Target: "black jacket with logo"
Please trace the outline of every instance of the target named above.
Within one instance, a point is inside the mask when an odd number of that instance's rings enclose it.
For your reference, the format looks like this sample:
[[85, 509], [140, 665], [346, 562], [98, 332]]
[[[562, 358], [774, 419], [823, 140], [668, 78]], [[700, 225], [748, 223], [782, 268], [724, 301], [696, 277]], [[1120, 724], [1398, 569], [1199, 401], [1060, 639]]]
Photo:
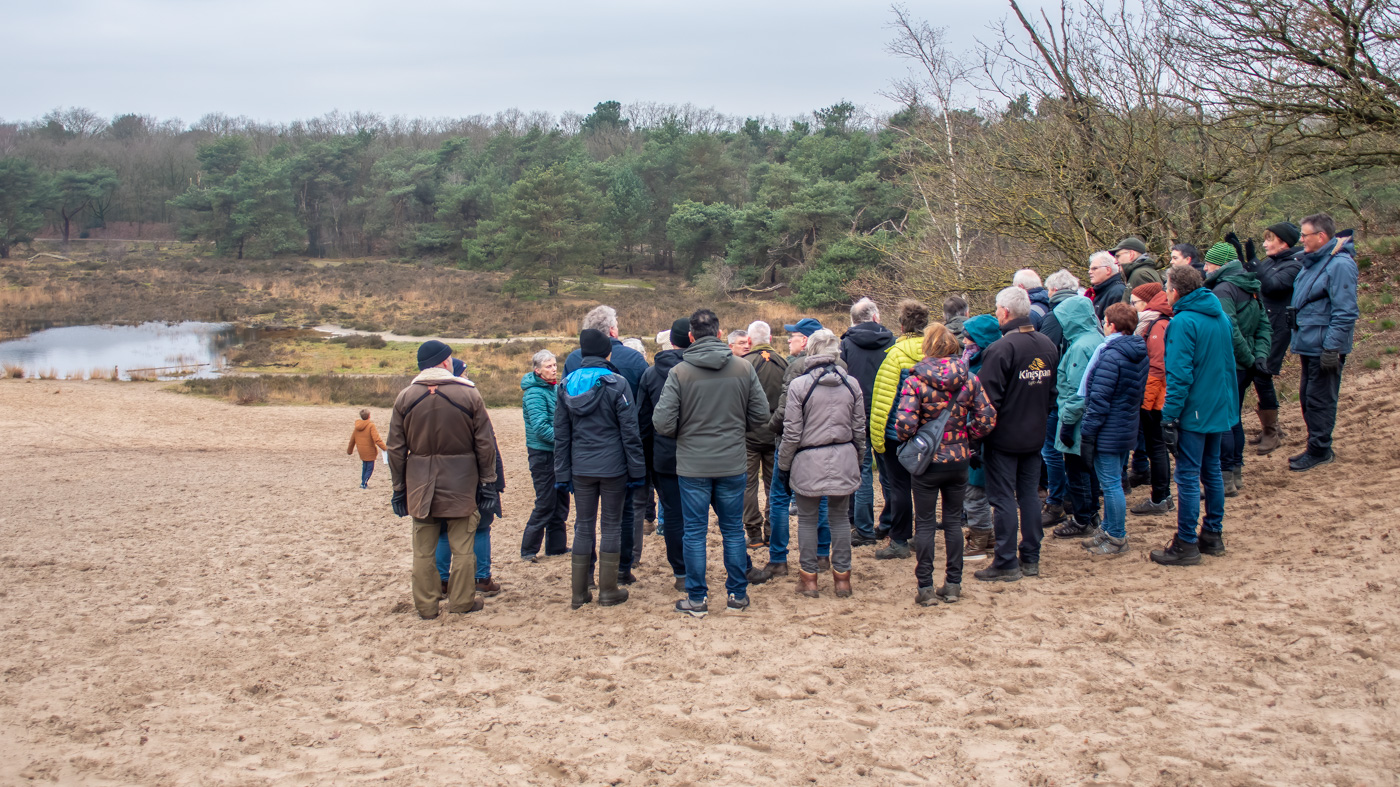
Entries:
[[1015, 319], [1001, 326], [1003, 337], [984, 350], [979, 375], [986, 393], [997, 413], [997, 426], [983, 442], [986, 446], [1004, 453], [1024, 454], [1039, 451], [1045, 440], [1045, 426], [1048, 414], [1055, 406], [1056, 380], [1059, 352], [1051, 340], [1033, 329], [1029, 316]]

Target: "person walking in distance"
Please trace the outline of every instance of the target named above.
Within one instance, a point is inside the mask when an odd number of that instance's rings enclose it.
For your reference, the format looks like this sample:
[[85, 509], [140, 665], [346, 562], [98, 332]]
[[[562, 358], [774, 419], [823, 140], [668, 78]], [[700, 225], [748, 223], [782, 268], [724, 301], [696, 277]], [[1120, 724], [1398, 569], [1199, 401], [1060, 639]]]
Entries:
[[1051, 532], [1055, 538], [1078, 538], [1094, 532], [1100, 525], [1099, 510], [1100, 484], [1092, 465], [1081, 454], [1080, 446], [1081, 424], [1087, 402], [1080, 390], [1082, 380], [1097, 349], [1105, 341], [1094, 318], [1094, 306], [1087, 298], [1076, 296], [1056, 307], [1055, 315], [1064, 332], [1066, 348], [1058, 363], [1056, 374], [1058, 424], [1055, 448], [1063, 457], [1074, 516]]
[[[959, 601], [963, 566], [962, 512], [971, 456], [970, 441], [986, 437], [996, 425], [996, 414], [978, 378], [969, 372], [959, 340], [943, 325], [935, 322], [926, 329], [924, 343], [925, 357], [903, 384], [896, 412], [896, 431], [901, 444], [915, 437], [925, 425], [946, 415], [939, 444], [926, 471], [911, 477], [915, 509], [916, 603], [928, 607], [940, 600], [950, 604]], [[936, 532], [941, 529], [944, 533], [945, 552], [945, 583], [935, 590], [933, 580]], [[938, 495], [942, 494], [942, 518], [937, 517]]]
[[1174, 509], [1174, 503], [1170, 495], [1170, 460], [1162, 434], [1162, 413], [1166, 392], [1165, 349], [1166, 337], [1173, 312], [1166, 293], [1160, 284], [1148, 283], [1133, 289], [1132, 305], [1138, 312], [1138, 322], [1134, 333], [1144, 339], [1149, 361], [1149, 371], [1140, 412], [1140, 427], [1145, 443], [1145, 452], [1148, 456], [1151, 492], [1148, 498], [1131, 509], [1134, 515], [1151, 515], [1164, 514]]
[[639, 408], [638, 417], [644, 452], [659, 501], [659, 519], [665, 525], [662, 531], [668, 562], [672, 570], [675, 591], [685, 592], [684, 536], [681, 497], [676, 457], [676, 442], [674, 437], [657, 434], [653, 424], [654, 413], [671, 370], [682, 362], [684, 351], [691, 346], [688, 317], [675, 320], [668, 335], [667, 349], [657, 353], [652, 367], [643, 375], [639, 391]]
[[346, 454], [350, 455], [358, 450], [362, 465], [360, 488], [366, 489], [373, 472], [375, 463], [379, 456], [378, 451], [387, 449], [371, 419], [371, 413], [367, 408], [359, 411], [359, 420], [356, 421]]
[[[768, 546], [771, 535], [771, 523], [767, 514], [769, 506], [760, 502], [760, 485], [765, 488], [767, 500], [771, 500], [775, 453], [775, 433], [766, 423], [746, 434], [746, 482], [743, 519], [749, 548]], [[750, 342], [750, 349], [741, 357], [753, 366], [765, 393], [771, 411], [776, 408], [782, 393], [788, 362], [772, 345], [771, 326], [763, 321], [755, 321], [748, 326], [745, 336]], [[736, 346], [731, 337], [731, 350]]]
[[831, 531], [831, 560], [834, 593], [839, 597], [851, 596], [851, 533], [846, 515], [850, 500], [860, 483], [860, 462], [864, 459], [866, 419], [859, 386], [838, 363], [839, 341], [831, 331], [823, 329], [810, 336], [805, 372], [791, 382], [785, 404], [783, 436], [779, 451], [778, 470], [797, 497], [801, 567], [799, 593], [809, 597], [818, 596], [817, 536], [819, 506], [823, 497], [827, 498], [829, 515], [839, 524]]
[[669, 372], [652, 419], [656, 434], [675, 439], [684, 526], [686, 585], [687, 596], [676, 603], [677, 612], [700, 618], [708, 613], [708, 587], [706, 581], [706, 543], [709, 509], [714, 508], [723, 543], [724, 564], [727, 574], [727, 610], [738, 612], [749, 607], [747, 572], [749, 564], [742, 523], [742, 509], [745, 480], [745, 434], [769, 420], [766, 396], [753, 365], [734, 357], [722, 338], [717, 315], [709, 309], [699, 309], [690, 316], [691, 346], [684, 352], [684, 360]]
[[568, 554], [566, 525], [570, 501], [568, 493], [555, 488], [554, 461], [554, 417], [558, 400], [557, 387], [559, 376], [557, 358], [548, 350], [540, 350], [532, 357], [532, 369], [522, 377], [520, 385], [523, 392], [522, 405], [525, 426], [527, 455], [535, 497], [534, 506], [524, 528], [521, 544], [521, 560], [534, 562], [543, 542], [545, 557]]
[[[895, 343], [895, 336], [880, 323], [880, 314], [875, 303], [870, 298], [860, 298], [850, 309], [851, 326], [841, 338], [840, 358], [847, 364], [848, 371], [860, 386], [866, 412], [866, 424], [869, 420], [874, 380], [889, 348]], [[869, 437], [867, 433], [867, 446], [861, 466], [861, 483], [853, 499], [852, 526], [853, 530], [852, 541], [853, 547], [877, 544], [875, 536], [873, 451], [869, 447]], [[882, 489], [886, 482], [882, 477]]]
[[627, 489], [641, 487], [645, 476], [645, 462], [637, 423], [636, 406], [625, 379], [607, 363], [613, 349], [606, 334], [594, 329], [583, 329], [579, 338], [583, 361], [579, 369], [567, 375], [559, 387], [555, 418], [555, 474], [557, 487], [574, 494], [576, 505], [575, 528], [571, 572], [571, 607], [576, 609], [592, 601], [589, 585], [592, 555], [597, 538], [599, 605], [608, 607], [626, 602], [629, 591], [618, 587], [623, 518]]
[[[1263, 367], [1256, 366], [1258, 371], [1271, 377], [1278, 376], [1291, 340], [1292, 333], [1287, 314], [1293, 296], [1295, 280], [1302, 269], [1303, 248], [1299, 245], [1300, 229], [1287, 221], [1268, 226], [1263, 235], [1264, 258], [1245, 261], [1245, 269], [1255, 274], [1260, 284], [1260, 295], [1270, 326], [1270, 346]], [[1276, 391], [1273, 400], [1274, 410], [1264, 408], [1264, 398], [1255, 387], [1258, 404], [1257, 413], [1261, 426], [1259, 434], [1249, 440], [1249, 444], [1257, 446], [1258, 455], [1269, 455], [1282, 444], [1283, 436], [1279, 426]], [[1271, 378], [1269, 388], [1275, 391]], [[1255, 377], [1257, 387], [1260, 378]]]
[[1051, 341], [1035, 331], [1029, 319], [1030, 303], [1025, 291], [1012, 286], [999, 292], [996, 298], [996, 316], [1004, 335], [985, 351], [980, 379], [997, 414], [997, 426], [983, 442], [982, 453], [989, 501], [994, 511], [997, 544], [993, 564], [973, 574], [980, 581], [1018, 581], [1023, 575], [1038, 576], [1042, 533], [1038, 492], [1044, 424], [1055, 396], [1055, 370], [1060, 356]]
[[446, 527], [453, 559], [447, 595], [449, 613], [470, 613], [483, 607], [475, 592], [475, 561], [473, 542], [481, 510], [494, 510], [497, 503], [495, 436], [482, 399], [472, 382], [452, 375], [451, 347], [432, 339], [419, 346], [417, 356], [420, 373], [397, 397], [393, 406], [387, 449], [393, 485], [391, 505], [396, 516], [413, 516], [413, 560], [412, 583], [414, 605], [422, 619], [436, 618], [442, 594], [434, 556], [441, 529]]
[[895, 456], [898, 446], [892, 417], [901, 387], [915, 365], [924, 359], [923, 337], [929, 321], [929, 310], [922, 302], [907, 299], [899, 303], [897, 316], [903, 334], [888, 351], [875, 378], [871, 411], [870, 437], [881, 476], [889, 476], [890, 495], [886, 502], [892, 510], [888, 545], [875, 552], [876, 559], [902, 559], [913, 556], [909, 543], [913, 533], [913, 519], [912, 478]]

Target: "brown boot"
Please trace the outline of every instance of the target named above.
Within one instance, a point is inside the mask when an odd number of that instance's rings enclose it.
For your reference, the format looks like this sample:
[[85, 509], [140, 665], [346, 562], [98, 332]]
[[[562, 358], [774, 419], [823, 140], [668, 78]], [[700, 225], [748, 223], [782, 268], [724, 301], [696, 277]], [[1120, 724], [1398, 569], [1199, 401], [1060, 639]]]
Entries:
[[799, 580], [797, 592], [802, 595], [811, 598], [818, 598], [819, 594], [816, 573], [808, 573], [798, 569]]
[[1261, 422], [1261, 431], [1247, 439], [1247, 444], [1252, 445], [1259, 445], [1265, 433], [1265, 424], [1264, 411], [1256, 409], [1256, 414]]
[[501, 586], [490, 577], [483, 579], [479, 579], [475, 581], [476, 591], [479, 595], [490, 597], [497, 595], [501, 591]]
[[1278, 425], [1278, 410], [1260, 410], [1258, 412], [1263, 428], [1261, 432], [1261, 438], [1258, 442], [1257, 454], [1262, 455], [1267, 455], [1282, 445], [1282, 435]]
[[851, 573], [849, 570], [845, 572], [839, 572], [833, 571], [834, 589], [835, 595], [839, 598], [847, 598], [852, 595], [851, 578]]
[[977, 530], [969, 529], [966, 536], [964, 557], [982, 557], [993, 553], [995, 546], [995, 535], [994, 530]]

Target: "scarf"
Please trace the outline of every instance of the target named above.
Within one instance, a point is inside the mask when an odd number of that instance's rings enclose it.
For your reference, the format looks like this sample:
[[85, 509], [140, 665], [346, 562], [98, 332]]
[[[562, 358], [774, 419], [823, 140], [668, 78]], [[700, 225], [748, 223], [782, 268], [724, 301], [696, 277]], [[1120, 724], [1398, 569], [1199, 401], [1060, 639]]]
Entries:
[[1121, 339], [1123, 335], [1115, 332], [1106, 337], [1105, 342], [1096, 347], [1080, 383], [1077, 394], [1082, 399], [1087, 398], [1088, 386], [1093, 373], [1100, 361], [1103, 350], [1116, 340]]
[[411, 384], [421, 383], [434, 385], [438, 384], [453, 383], [464, 384], [475, 388], [474, 383], [465, 377], [455, 377], [449, 370], [439, 367], [431, 367], [422, 371], [412, 380]]
[[1137, 326], [1134, 334], [1146, 338], [1153, 323], [1162, 317], [1159, 312], [1149, 309], [1139, 313], [1139, 318]]

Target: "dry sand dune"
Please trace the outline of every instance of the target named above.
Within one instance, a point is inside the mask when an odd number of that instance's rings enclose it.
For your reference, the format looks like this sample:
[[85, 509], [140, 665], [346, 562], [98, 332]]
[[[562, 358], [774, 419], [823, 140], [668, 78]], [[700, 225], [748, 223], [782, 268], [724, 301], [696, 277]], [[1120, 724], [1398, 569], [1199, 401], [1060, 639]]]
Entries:
[[[353, 408], [237, 407], [134, 384], [0, 381], [4, 492], [0, 529], [0, 781], [111, 784], [531, 783], [628, 784], [1395, 784], [1397, 780], [1397, 609], [1400, 401], [1394, 372], [1352, 381], [1344, 397], [1337, 463], [1302, 476], [1285, 472], [1285, 454], [1247, 461], [1247, 491], [1228, 505], [1227, 556], [1188, 570], [1154, 566], [1145, 553], [1169, 538], [1170, 521], [1129, 517], [1135, 552], [1117, 561], [1093, 562], [1074, 544], [1046, 543], [1042, 578], [994, 587], [968, 581], [964, 603], [927, 609], [914, 606], [913, 561], [876, 562], [869, 548], [857, 550], [854, 599], [801, 599], [788, 581], [755, 589], [748, 614], [679, 619], [657, 536], [647, 539], [640, 581], [622, 608], [568, 610], [565, 560], [526, 565], [513, 560], [529, 496], [519, 413], [495, 411], [511, 481], [494, 541], [502, 593], [479, 614], [419, 622], [408, 601], [408, 525], [391, 516], [383, 466], [366, 493], [357, 489], [358, 462], [344, 456]], [[1289, 410], [1290, 447], [1299, 444], [1299, 417]], [[719, 580], [717, 542], [711, 542], [711, 587]]]

